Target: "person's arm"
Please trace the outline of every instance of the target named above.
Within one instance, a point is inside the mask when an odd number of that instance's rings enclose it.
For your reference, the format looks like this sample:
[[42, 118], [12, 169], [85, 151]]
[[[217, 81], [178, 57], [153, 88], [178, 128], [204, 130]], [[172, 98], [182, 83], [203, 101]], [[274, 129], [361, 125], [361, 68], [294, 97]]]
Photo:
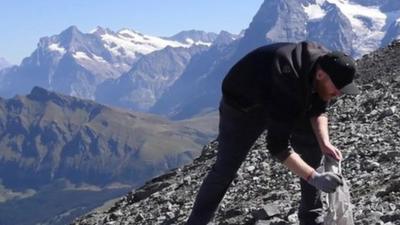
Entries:
[[332, 173], [319, 173], [310, 166], [296, 153], [289, 148], [288, 149], [289, 129], [285, 129], [285, 126], [273, 126], [268, 131], [267, 140], [268, 148], [271, 154], [277, 158], [281, 162], [291, 171], [315, 187], [325, 192], [331, 192], [335, 191], [336, 187], [342, 184], [341, 178]]
[[310, 119], [314, 133], [319, 144], [321, 150], [323, 154], [327, 155], [337, 160], [341, 160], [342, 159], [342, 155], [340, 151], [334, 146], [331, 143], [329, 138], [328, 123], [328, 116], [324, 113], [321, 114], [316, 116], [311, 117]]
[[287, 168], [298, 176], [304, 179], [304, 180], [308, 180], [315, 170], [304, 161], [297, 153], [293, 152], [291, 152], [291, 154], [282, 162]]
[[343, 185], [341, 178], [337, 175], [331, 172], [318, 173], [316, 170], [311, 167], [295, 152], [291, 152], [289, 156], [282, 163], [291, 171], [318, 189], [322, 191], [330, 193], [330, 192], [334, 192], [339, 185]]

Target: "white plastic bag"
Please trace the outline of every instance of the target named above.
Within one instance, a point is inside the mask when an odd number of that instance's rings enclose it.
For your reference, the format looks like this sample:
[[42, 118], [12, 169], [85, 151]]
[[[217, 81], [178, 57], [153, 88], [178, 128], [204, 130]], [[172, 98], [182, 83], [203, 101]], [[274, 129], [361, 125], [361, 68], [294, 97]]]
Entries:
[[[335, 192], [326, 195], [327, 207], [327, 212], [324, 219], [324, 225], [354, 225], [353, 214], [352, 210], [353, 206], [350, 200], [350, 195], [349, 188], [347, 184], [345, 179], [343, 177], [343, 186], [339, 186]], [[342, 175], [341, 166], [341, 162], [327, 156], [324, 156], [322, 161], [324, 170], [326, 172], [333, 172], [337, 174]]]

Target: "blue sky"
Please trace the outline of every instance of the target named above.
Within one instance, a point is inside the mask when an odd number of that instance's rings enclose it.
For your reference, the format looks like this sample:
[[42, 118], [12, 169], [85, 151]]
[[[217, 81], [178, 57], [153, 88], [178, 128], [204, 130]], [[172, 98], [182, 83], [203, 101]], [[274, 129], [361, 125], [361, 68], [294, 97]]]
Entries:
[[130, 28], [141, 33], [158, 36], [170, 36], [183, 30], [194, 29], [215, 32], [223, 30], [238, 34], [242, 29], [246, 29], [264, 0], [233, 1], [229, 0], [117, 0], [113, 1], [105, 0], [29, 0], [1, 0], [0, 5], [0, 56], [15, 64], [19, 64], [23, 58], [29, 56], [35, 49], [40, 37], [55, 35], [72, 25], [76, 25], [82, 32], [88, 32], [97, 26], [105, 27], [115, 31], [125, 28]]

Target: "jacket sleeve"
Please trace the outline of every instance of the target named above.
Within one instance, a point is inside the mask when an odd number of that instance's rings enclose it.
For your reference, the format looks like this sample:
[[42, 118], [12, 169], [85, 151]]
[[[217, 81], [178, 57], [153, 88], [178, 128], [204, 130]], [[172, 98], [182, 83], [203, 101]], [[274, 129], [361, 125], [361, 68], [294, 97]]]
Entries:
[[309, 118], [321, 115], [322, 114], [326, 114], [327, 112], [327, 110], [328, 102], [325, 101], [321, 99], [317, 93], [313, 93], [311, 97], [311, 106], [307, 112], [306, 113], [307, 117]]
[[277, 123], [273, 122], [275, 123], [270, 124], [267, 135], [266, 139], [267, 143], [267, 147], [272, 156], [273, 156], [282, 162], [283, 161], [290, 155], [292, 151], [289, 147], [289, 140], [290, 134], [292, 129], [290, 128], [292, 127], [290, 123]]

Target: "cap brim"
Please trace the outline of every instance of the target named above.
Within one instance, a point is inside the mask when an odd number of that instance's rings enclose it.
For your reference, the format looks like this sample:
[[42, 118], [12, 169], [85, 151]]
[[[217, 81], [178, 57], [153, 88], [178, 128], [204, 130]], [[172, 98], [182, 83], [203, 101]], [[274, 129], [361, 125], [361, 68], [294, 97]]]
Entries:
[[340, 92], [344, 94], [352, 95], [356, 95], [360, 93], [359, 89], [356, 86], [353, 82], [349, 84], [340, 89]]

